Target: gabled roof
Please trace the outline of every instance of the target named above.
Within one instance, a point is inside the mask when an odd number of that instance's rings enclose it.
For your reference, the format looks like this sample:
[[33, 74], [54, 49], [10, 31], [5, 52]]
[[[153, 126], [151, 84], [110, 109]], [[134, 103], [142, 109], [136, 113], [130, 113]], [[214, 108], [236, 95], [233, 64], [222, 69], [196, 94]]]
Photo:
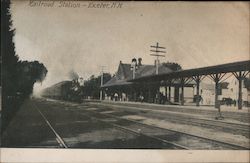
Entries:
[[[102, 86], [103, 87], [119, 86], [124, 85], [128, 85], [133, 83], [127, 81], [132, 80], [133, 72], [131, 68], [131, 64], [122, 63], [120, 62], [117, 73], [116, 73], [114, 77]], [[156, 73], [156, 66], [152, 65], [141, 65], [136, 69], [135, 78], [145, 77], [146, 76], [155, 75]], [[172, 72], [172, 70], [162, 65], [159, 65], [158, 73], [161, 74], [168, 73]]]

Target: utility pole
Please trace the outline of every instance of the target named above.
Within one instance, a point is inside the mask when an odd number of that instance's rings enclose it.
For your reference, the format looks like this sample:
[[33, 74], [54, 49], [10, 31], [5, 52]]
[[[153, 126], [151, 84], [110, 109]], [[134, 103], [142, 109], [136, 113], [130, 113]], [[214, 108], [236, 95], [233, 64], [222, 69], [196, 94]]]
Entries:
[[149, 54], [152, 56], [156, 56], [156, 75], [158, 75], [159, 71], [159, 57], [164, 57], [166, 56], [159, 53], [165, 53], [167, 52], [160, 49], [167, 49], [164, 47], [160, 47], [158, 42], [157, 41], [156, 46], [149, 46], [154, 49], [149, 51], [154, 52], [154, 54]]
[[135, 76], [136, 66], [133, 66], [133, 74], [132, 79], [135, 79]]
[[[103, 78], [104, 70], [105, 66], [101, 66], [101, 82], [100, 87], [104, 86], [103, 85]], [[100, 88], [100, 99], [101, 101], [103, 96], [102, 92], [102, 88]]]

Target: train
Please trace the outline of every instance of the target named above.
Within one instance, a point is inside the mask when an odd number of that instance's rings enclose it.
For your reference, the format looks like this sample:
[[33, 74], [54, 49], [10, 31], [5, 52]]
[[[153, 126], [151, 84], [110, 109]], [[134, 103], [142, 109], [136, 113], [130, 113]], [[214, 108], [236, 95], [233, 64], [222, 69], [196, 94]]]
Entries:
[[74, 80], [70, 81], [63, 81], [53, 85], [49, 87], [44, 89], [41, 93], [41, 96], [45, 98], [48, 98], [52, 99], [68, 101], [77, 102], [82, 102], [82, 89], [78, 81], [77, 80]]

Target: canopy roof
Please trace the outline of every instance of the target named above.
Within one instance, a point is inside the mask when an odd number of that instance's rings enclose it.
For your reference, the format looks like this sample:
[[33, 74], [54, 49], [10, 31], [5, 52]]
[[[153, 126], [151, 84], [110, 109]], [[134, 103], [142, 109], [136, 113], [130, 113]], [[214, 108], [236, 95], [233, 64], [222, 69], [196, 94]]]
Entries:
[[243, 61], [230, 63], [212, 66], [199, 68], [183, 70], [172, 72], [165, 73], [157, 75], [154, 75], [156, 74], [141, 77], [131, 80], [128, 81], [130, 82], [146, 82], [155, 81], [168, 80], [182, 78], [197, 76], [208, 75], [219, 73], [240, 72], [238, 71], [249, 71], [250, 69], [250, 60], [246, 60], [248, 61]]

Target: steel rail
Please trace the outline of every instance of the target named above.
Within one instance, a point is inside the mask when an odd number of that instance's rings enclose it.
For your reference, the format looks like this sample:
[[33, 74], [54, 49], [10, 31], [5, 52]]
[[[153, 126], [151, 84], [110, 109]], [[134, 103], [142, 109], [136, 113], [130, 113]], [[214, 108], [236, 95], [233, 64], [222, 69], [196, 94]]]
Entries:
[[[206, 119], [202, 118], [195, 118], [190, 116], [191, 119], [195, 119], [195, 120], [197, 119], [197, 121], [201, 120], [202, 121], [208, 121], [217, 123], [218, 125], [218, 126], [221, 126], [223, 124], [228, 125], [232, 125], [236, 126], [241, 127], [241, 129], [245, 131], [249, 131], [250, 125], [246, 124], [241, 124], [229, 122], [218, 121], [214, 120]], [[181, 114], [181, 112], [169, 111], [170, 110], [156, 109], [154, 110], [164, 111], [165, 113], [176, 114]], [[112, 107], [117, 106], [124, 110], [126, 108], [121, 108], [123, 107], [127, 107], [124, 105], [121, 107], [120, 105], [113, 105], [109, 106], [101, 105], [105, 107], [105, 108], [109, 108], [112, 109]], [[154, 111], [151, 109], [147, 108], [143, 108], [143, 110]], [[130, 106], [126, 106], [130, 109], [132, 109], [136, 107]], [[219, 125], [218, 123], [221, 123], [221, 125]], [[178, 115], [176, 116], [180, 116], [182, 115]], [[233, 127], [230, 128], [234, 129]], [[96, 106], [95, 103], [94, 106]], [[240, 117], [239, 115], [238, 117]]]
[[56, 137], [56, 141], [59, 143], [60, 147], [67, 148], [68, 148], [68, 147], [64, 141], [60, 136], [55, 130], [52, 126], [48, 120], [44, 115], [39, 108], [33, 104], [33, 106], [35, 106], [35, 107], [40, 114], [43, 118], [46, 123], [55, 135]]
[[94, 119], [103, 123], [105, 123], [113, 126], [114, 127], [119, 129], [120, 130], [127, 132], [127, 131], [135, 135], [140, 136], [148, 137], [148, 138], [157, 140], [158, 141], [172, 145], [178, 147], [180, 149], [184, 149], [189, 150], [189, 148], [182, 145], [180, 145], [176, 143], [171, 142], [157, 137], [148, 135], [146, 134], [140, 133], [142, 132], [137, 132], [134, 130], [128, 129], [130, 128], [125, 127], [109, 122], [102, 120], [99, 118], [94, 117], [87, 115], [83, 113], [80, 113], [83, 115], [90, 118]]

